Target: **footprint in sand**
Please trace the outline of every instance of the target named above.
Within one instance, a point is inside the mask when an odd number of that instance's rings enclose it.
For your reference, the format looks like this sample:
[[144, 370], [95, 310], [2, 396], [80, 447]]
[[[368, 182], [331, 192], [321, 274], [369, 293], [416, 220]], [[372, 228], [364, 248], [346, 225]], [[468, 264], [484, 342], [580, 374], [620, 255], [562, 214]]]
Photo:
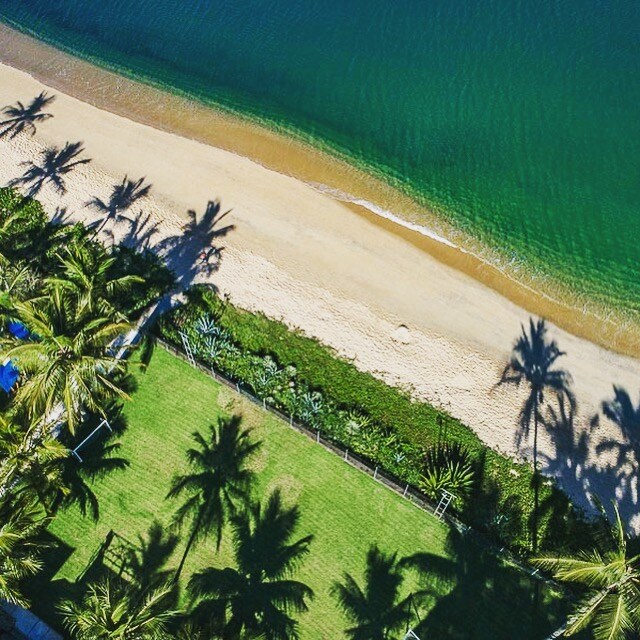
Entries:
[[401, 324], [394, 330], [391, 336], [394, 341], [403, 344], [409, 344], [412, 340], [411, 336], [410, 331], [406, 325]]

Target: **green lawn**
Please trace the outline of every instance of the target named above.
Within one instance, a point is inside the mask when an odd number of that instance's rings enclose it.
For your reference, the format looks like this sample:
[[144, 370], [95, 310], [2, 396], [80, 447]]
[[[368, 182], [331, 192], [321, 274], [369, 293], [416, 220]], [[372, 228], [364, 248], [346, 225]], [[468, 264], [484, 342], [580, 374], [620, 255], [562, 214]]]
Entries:
[[[300, 617], [302, 639], [334, 639], [343, 637], [345, 622], [328, 592], [331, 583], [345, 570], [361, 576], [366, 550], [373, 542], [402, 556], [426, 551], [450, 562], [456, 578], [449, 581], [430, 580], [434, 594], [430, 608], [422, 610], [429, 632], [426, 638], [541, 639], [559, 623], [564, 608], [557, 596], [544, 587], [536, 594], [531, 580], [466, 540], [451, 535], [446, 526], [280, 421], [165, 351], [158, 348], [146, 373], [136, 373], [138, 387], [124, 411], [128, 428], [121, 437], [121, 455], [129, 460], [130, 467], [98, 481], [94, 488], [99, 499], [101, 515], [96, 525], [73, 507], [57, 516], [49, 531], [68, 546], [52, 555], [57, 570], [51, 585], [40, 583], [33, 593], [35, 610], [51, 613], [51, 605], [63, 592], [73, 593], [72, 585], [111, 528], [132, 541], [147, 529], [155, 517], [167, 525], [176, 505], [164, 500], [173, 474], [185, 469], [184, 451], [191, 445], [191, 432], [203, 428], [221, 414], [241, 413], [263, 446], [254, 463], [260, 478], [258, 494], [262, 496], [279, 486], [287, 500], [299, 503], [302, 515], [299, 535], [315, 534], [310, 553], [298, 576], [316, 591], [309, 613]], [[223, 565], [230, 562], [230, 548], [225, 542], [218, 555], [211, 544], [200, 546], [192, 553], [183, 576], [188, 577], [193, 570], [208, 564]], [[425, 579], [410, 575], [406, 589], [414, 589]], [[172, 564], [178, 563], [181, 547], [177, 548]]]

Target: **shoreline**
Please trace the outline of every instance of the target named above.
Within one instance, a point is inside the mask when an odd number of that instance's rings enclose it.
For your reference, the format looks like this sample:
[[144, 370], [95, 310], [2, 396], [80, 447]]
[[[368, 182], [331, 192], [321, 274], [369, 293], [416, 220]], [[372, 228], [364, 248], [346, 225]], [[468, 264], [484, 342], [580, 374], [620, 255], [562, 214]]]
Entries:
[[[0, 22], [0, 40], [7, 43], [0, 55], [0, 62], [21, 70], [52, 87], [97, 107], [158, 129], [226, 150], [254, 161], [269, 169], [295, 178], [345, 204], [349, 210], [389, 231], [440, 261], [481, 282], [528, 312], [545, 318], [569, 332], [615, 352], [640, 358], [640, 326], [617, 310], [597, 309], [593, 304], [577, 298], [573, 300], [562, 284], [554, 281], [551, 286], [559, 292], [555, 296], [540, 289], [541, 282], [528, 284], [507, 272], [486, 256], [491, 251], [486, 247], [475, 246], [472, 238], [463, 238], [460, 232], [392, 186], [341, 158], [305, 142], [301, 138], [288, 136], [218, 106], [212, 106], [113, 71], [72, 55]], [[412, 211], [429, 216], [429, 226], [412, 221]]]
[[[21, 174], [20, 163], [37, 157], [44, 147], [82, 140], [92, 161], [66, 176], [68, 192], [60, 196], [47, 184], [37, 196], [49, 213], [63, 214], [70, 222], [96, 223], [96, 213], [85, 205], [94, 197], [105, 199], [125, 174], [134, 180], [144, 175], [153, 186], [149, 196], [138, 202], [128, 216], [106, 226], [102, 238], [155, 250], [169, 260], [184, 286], [197, 282], [211, 282], [237, 306], [278, 319], [327, 345], [360, 369], [446, 411], [469, 426], [488, 445], [514, 458], [530, 459], [532, 434], [517, 443], [515, 436], [523, 389], [495, 387], [522, 323], [529, 321], [529, 312], [457, 267], [461, 257], [472, 263], [473, 257], [402, 227], [356, 205], [344, 203], [295, 178], [273, 170], [244, 156], [132, 120], [78, 99], [11, 66], [0, 64], [0, 105], [28, 99], [46, 89], [57, 94], [49, 110], [55, 116], [39, 126], [34, 138], [22, 133], [13, 140], [0, 139], [0, 185]], [[539, 450], [544, 472], [554, 476], [579, 506], [588, 506], [587, 491], [598, 493], [603, 500], [623, 496], [622, 511], [634, 530], [640, 531], [637, 492], [632, 473], [616, 464], [614, 453], [600, 451], [597, 445], [622, 437], [617, 426], [602, 417], [596, 430], [591, 424], [603, 401], [611, 397], [613, 383], [627, 389], [635, 400], [640, 379], [640, 360], [621, 355], [551, 325], [550, 334], [567, 353], [560, 363], [572, 373], [578, 406], [570, 431], [557, 438], [552, 430], [540, 429]], [[209, 272], [198, 267], [198, 254], [188, 249], [199, 238], [184, 234], [184, 224], [195, 218], [204, 242], [222, 247], [219, 267]], [[79, 79], [92, 88], [97, 77], [81, 64], [84, 76], [73, 75], [54, 58], [39, 61], [72, 82]], [[212, 222], [202, 212], [209, 202], [235, 229], [216, 239]], [[170, 119], [172, 99], [153, 105]], [[227, 136], [234, 127], [217, 116], [222, 123], [216, 134]], [[425, 250], [422, 243], [432, 243], [445, 258]], [[96, 88], [112, 93], [113, 85], [106, 83]], [[455, 265], [447, 266], [447, 254]]]

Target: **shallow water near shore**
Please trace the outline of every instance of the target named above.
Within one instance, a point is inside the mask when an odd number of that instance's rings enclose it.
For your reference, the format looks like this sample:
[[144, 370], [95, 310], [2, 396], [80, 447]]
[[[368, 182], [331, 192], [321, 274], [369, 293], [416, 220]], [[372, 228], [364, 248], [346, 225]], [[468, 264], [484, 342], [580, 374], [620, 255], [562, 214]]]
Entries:
[[[195, 97], [221, 105], [335, 151], [413, 198], [418, 204], [383, 190], [365, 188], [346, 197], [389, 211], [477, 253], [517, 280], [557, 297], [570, 292], [573, 305], [613, 310], [634, 320], [640, 311], [640, 283], [636, 246], [640, 235], [640, 183], [636, 175], [640, 147], [638, 53], [635, 40], [640, 14], [637, 3], [556, 3], [551, 7], [495, 0], [477, 6], [439, 2], [402, 5], [326, 2], [311, 5], [272, 0], [251, 4], [161, 0], [137, 3], [84, 1], [5, 0], [0, 8], [0, 17], [61, 47]], [[323, 188], [337, 188], [328, 175]]]

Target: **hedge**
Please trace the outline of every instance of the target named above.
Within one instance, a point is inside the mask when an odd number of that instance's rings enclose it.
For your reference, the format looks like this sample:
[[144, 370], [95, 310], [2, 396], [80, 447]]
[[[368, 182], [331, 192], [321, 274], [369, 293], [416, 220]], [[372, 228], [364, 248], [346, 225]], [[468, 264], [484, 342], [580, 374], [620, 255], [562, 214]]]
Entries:
[[[221, 300], [210, 288], [198, 286], [189, 291], [187, 303], [162, 318], [157, 331], [165, 339], [181, 347], [180, 331], [187, 333], [197, 359], [252, 389], [258, 397], [363, 456], [412, 485], [419, 484], [425, 448], [443, 441], [460, 442], [470, 453], [475, 466], [474, 486], [468, 498], [457, 505], [458, 515], [463, 521], [517, 552], [525, 554], [529, 551], [533, 500], [531, 467], [513, 460], [485, 446], [470, 428], [451, 416], [427, 403], [413, 400], [407, 392], [390, 386], [342, 359], [322, 344], [260, 314], [249, 313]], [[594, 527], [551, 480], [545, 480], [540, 488], [539, 547], [544, 550], [574, 551], [590, 544]]]

